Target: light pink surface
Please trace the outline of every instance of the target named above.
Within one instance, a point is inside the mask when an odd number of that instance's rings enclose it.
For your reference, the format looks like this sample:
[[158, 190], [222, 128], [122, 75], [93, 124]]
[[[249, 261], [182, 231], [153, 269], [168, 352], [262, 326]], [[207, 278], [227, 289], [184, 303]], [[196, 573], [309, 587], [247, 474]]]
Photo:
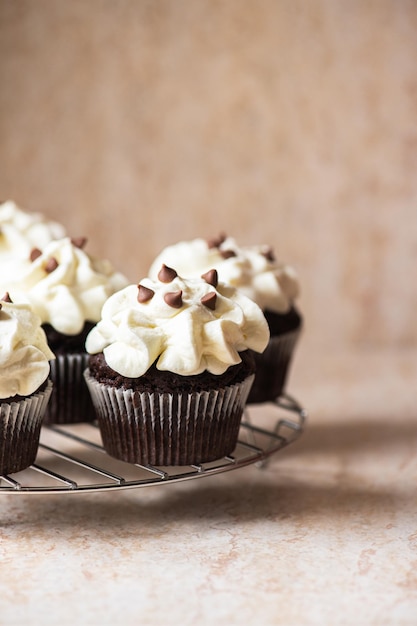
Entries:
[[417, 537], [416, 504], [417, 454], [415, 392], [417, 361], [414, 353], [347, 354], [342, 360], [327, 360], [317, 369], [315, 361], [304, 360], [293, 372], [292, 391], [311, 409], [307, 429], [300, 440], [274, 457], [264, 470], [253, 466], [217, 476], [178, 484], [110, 493], [39, 496], [0, 495], [1, 542], [0, 605], [2, 624], [109, 624], [184, 625], [241, 624], [255, 625], [344, 624], [414, 624], [417, 607], [416, 585]]

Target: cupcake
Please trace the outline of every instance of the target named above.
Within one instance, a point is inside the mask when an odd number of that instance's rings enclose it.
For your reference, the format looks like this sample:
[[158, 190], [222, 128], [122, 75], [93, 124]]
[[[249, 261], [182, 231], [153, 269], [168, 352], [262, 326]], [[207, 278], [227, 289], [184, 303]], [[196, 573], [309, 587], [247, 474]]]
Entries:
[[95, 420], [95, 415], [84, 379], [83, 372], [87, 364], [87, 354], [85, 350], [85, 340], [88, 333], [100, 317], [101, 307], [110, 295], [128, 284], [127, 279], [113, 269], [112, 265], [107, 261], [97, 259], [87, 254], [84, 250], [86, 243], [85, 238], [73, 239], [67, 237], [48, 243], [43, 249], [33, 248], [30, 256], [31, 262], [18, 280], [10, 283], [9, 290], [13, 301], [29, 303], [40, 318], [50, 347], [57, 358], [51, 363], [51, 377], [54, 384], [54, 389], [45, 417], [45, 423], [70, 423]]
[[91, 356], [85, 375], [96, 410], [104, 447], [109, 454], [123, 461], [145, 465], [184, 465], [208, 462], [232, 453], [236, 444], [242, 414], [254, 376], [255, 367], [253, 353], [265, 350], [269, 336], [268, 326], [260, 308], [234, 288], [218, 282], [216, 270], [207, 272], [201, 278], [185, 279], [178, 276], [175, 270], [163, 265], [155, 280], [146, 277], [137, 285], [130, 285], [109, 298], [103, 307], [101, 320], [87, 336], [86, 347]]
[[167, 247], [157, 256], [150, 269], [149, 276], [153, 279], [162, 263], [174, 265], [180, 274], [187, 277], [199, 275], [211, 267], [216, 268], [220, 280], [237, 288], [242, 293], [257, 303], [263, 311], [269, 326], [270, 339], [267, 349], [261, 354], [255, 354], [256, 366], [256, 376], [248, 399], [249, 403], [273, 401], [281, 395], [284, 391], [294, 350], [299, 337], [302, 325], [302, 318], [295, 303], [299, 293], [299, 283], [295, 270], [289, 266], [277, 261], [270, 246], [262, 245], [242, 247], [231, 237], [222, 236], [211, 240], [197, 239], [178, 243]]
[[34, 462], [38, 448], [42, 421], [52, 390], [52, 383], [49, 378], [50, 362], [54, 357], [47, 344], [45, 333], [42, 329], [40, 320], [27, 305], [10, 303], [6, 293], [6, 301], [0, 302], [0, 476], [17, 472], [26, 468]]

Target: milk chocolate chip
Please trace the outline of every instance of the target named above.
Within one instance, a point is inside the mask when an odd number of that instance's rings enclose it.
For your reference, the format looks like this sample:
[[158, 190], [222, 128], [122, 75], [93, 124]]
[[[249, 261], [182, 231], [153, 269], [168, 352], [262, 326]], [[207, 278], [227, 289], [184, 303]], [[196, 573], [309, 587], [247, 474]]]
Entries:
[[82, 249], [84, 248], [87, 242], [87, 238], [85, 237], [74, 237], [76, 238], [71, 238], [71, 243], [76, 247]]
[[267, 260], [271, 262], [275, 262], [276, 259], [274, 253], [273, 249], [270, 247], [263, 251], [262, 254]]
[[139, 284], [138, 287], [138, 293], [137, 298], [138, 302], [143, 303], [150, 301], [154, 295], [155, 292], [151, 289]]
[[181, 308], [183, 303], [182, 296], [182, 290], [178, 290], [180, 291], [173, 292], [169, 292], [164, 295], [164, 299], [166, 303], [167, 304], [171, 307], [176, 308]]
[[45, 271], [48, 273], [52, 273], [58, 266], [59, 265], [58, 262], [55, 257], [50, 257], [46, 262], [44, 266]]
[[41, 256], [42, 253], [40, 249], [35, 247], [35, 248], [32, 249], [30, 253], [30, 261], [33, 262], [40, 256]]
[[217, 295], [215, 292], [209, 292], [201, 298], [201, 303], [211, 310], [215, 310]]
[[237, 256], [235, 252], [234, 251], [229, 249], [230, 250], [221, 250], [220, 253], [223, 258], [226, 259]]
[[209, 249], [215, 248], [219, 248], [222, 243], [226, 240], [226, 235], [222, 233], [219, 236], [206, 240], [208, 245]]
[[165, 283], [169, 283], [173, 281], [177, 276], [177, 272], [173, 269], [163, 264], [158, 274], [158, 278], [161, 282]]
[[211, 269], [205, 273], [201, 276], [205, 281], [207, 283], [213, 286], [213, 287], [217, 287], [218, 281], [218, 273], [216, 269]]

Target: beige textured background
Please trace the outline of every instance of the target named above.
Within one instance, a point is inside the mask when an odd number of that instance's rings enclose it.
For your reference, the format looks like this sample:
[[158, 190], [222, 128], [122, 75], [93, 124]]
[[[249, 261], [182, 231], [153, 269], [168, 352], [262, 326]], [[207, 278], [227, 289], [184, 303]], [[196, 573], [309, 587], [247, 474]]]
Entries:
[[297, 267], [303, 290], [300, 306], [307, 320], [303, 346], [328, 350], [408, 347], [417, 345], [416, 307], [417, 205], [417, 2], [403, 0], [353, 1], [249, 0], [88, 0], [0, 0], [0, 194], [27, 208], [40, 210], [64, 223], [72, 235], [88, 235], [90, 251], [109, 258], [135, 282], [145, 274], [152, 258], [165, 245], [179, 239], [227, 232], [243, 243], [272, 243], [278, 257]]

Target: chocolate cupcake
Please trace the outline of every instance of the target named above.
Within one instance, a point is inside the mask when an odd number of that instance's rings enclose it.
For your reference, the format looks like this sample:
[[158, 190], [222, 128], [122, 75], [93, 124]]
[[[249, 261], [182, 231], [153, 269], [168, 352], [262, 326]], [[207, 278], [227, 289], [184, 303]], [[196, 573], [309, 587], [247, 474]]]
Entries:
[[217, 271], [209, 271], [200, 279], [183, 279], [172, 269], [164, 265], [155, 281], [145, 277], [138, 285], [131, 285], [110, 297], [103, 307], [101, 320], [87, 336], [86, 349], [92, 355], [85, 375], [96, 410], [104, 447], [109, 454], [124, 461], [146, 465], [181, 465], [208, 462], [232, 453], [236, 445], [242, 414], [253, 379], [255, 368], [252, 352], [264, 350], [268, 342], [269, 334], [266, 321], [259, 307], [232, 287], [217, 282]]
[[111, 294], [128, 284], [127, 278], [116, 272], [108, 261], [96, 259], [84, 251], [86, 238], [71, 239], [66, 237], [47, 244], [43, 249], [33, 248], [30, 255], [30, 264], [19, 280], [11, 283], [9, 291], [13, 300], [19, 302], [28, 302], [41, 319], [50, 347], [57, 358], [51, 362], [51, 375], [54, 385], [54, 390], [45, 417], [45, 423], [73, 423], [95, 420], [95, 414], [83, 376], [83, 372], [87, 365], [88, 356], [85, 350], [85, 341], [87, 334], [100, 318], [101, 308]]
[[158, 255], [152, 264], [149, 273], [150, 278], [154, 278], [161, 263], [173, 264], [183, 276], [189, 277], [199, 275], [210, 267], [216, 268], [220, 280], [237, 288], [242, 293], [258, 304], [263, 311], [270, 329], [270, 341], [265, 351], [261, 354], [254, 354], [256, 365], [256, 376], [248, 398], [248, 403], [257, 403], [275, 400], [284, 392], [294, 352], [302, 327], [302, 317], [295, 303], [299, 293], [299, 284], [297, 275], [293, 268], [277, 261], [271, 247], [266, 245], [240, 247], [233, 238], [222, 235], [211, 240], [199, 239], [177, 243], [166, 248]]
[[42, 421], [52, 390], [52, 383], [49, 379], [50, 363], [54, 356], [48, 346], [45, 334], [41, 328], [40, 320], [31, 310], [29, 306], [14, 304], [8, 301], [1, 301], [0, 307], [0, 476], [23, 470], [34, 462], [38, 448]]

